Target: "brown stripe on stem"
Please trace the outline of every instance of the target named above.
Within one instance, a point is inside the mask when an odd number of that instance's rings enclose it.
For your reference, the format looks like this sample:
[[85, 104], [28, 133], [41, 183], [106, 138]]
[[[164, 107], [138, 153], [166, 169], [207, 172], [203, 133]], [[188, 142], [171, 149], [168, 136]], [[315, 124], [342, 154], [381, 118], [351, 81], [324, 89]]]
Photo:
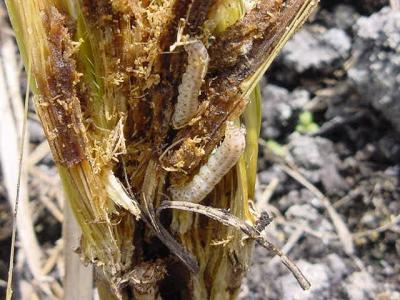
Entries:
[[43, 19], [43, 24], [47, 33], [48, 49], [49, 53], [45, 65], [46, 71], [45, 75], [41, 74], [34, 74], [36, 79], [40, 95], [35, 97], [36, 108], [44, 126], [45, 132], [55, 159], [58, 163], [69, 166], [75, 165], [84, 159], [83, 127], [81, 117], [80, 103], [76, 95], [76, 91], [75, 87], [79, 80], [79, 75], [76, 71], [76, 66], [75, 61], [72, 57], [73, 51], [73, 45], [71, 37], [66, 25], [66, 18], [58, 12], [56, 8], [52, 7], [44, 12]]
[[[275, 28], [279, 23], [278, 20], [279, 14], [282, 8], [282, 0], [276, 0], [274, 1], [262, 1], [254, 8], [250, 11], [239, 21], [217, 36], [215, 43], [209, 48], [209, 53], [211, 58], [210, 65], [210, 70], [219, 73], [225, 72], [227, 68], [237, 65], [240, 59], [241, 58], [250, 54], [249, 52], [253, 49], [255, 42], [265, 40], [268, 38], [268, 33], [274, 32]], [[226, 55], [221, 55], [221, 53], [226, 53]]]

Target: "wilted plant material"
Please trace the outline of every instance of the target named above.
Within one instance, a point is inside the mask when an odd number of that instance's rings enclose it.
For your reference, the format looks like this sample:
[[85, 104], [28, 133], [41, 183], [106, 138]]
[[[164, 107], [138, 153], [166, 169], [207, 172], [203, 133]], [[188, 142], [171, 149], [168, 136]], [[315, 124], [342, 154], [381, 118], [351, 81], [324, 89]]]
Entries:
[[241, 232], [234, 226], [226, 226], [218, 221], [186, 212], [156, 213], [161, 203], [171, 197], [176, 201], [200, 202], [205, 205], [228, 210], [230, 216], [254, 226], [258, 216], [249, 206], [254, 197], [258, 135], [260, 127], [260, 94], [256, 84], [283, 45], [305, 20], [317, 4], [316, 0], [253, 0], [175, 0], [153, 1], [129, 0], [7, 0], [7, 5], [25, 64], [30, 66], [36, 110], [41, 120], [62, 180], [65, 192], [83, 233], [80, 252], [85, 260], [96, 265], [100, 280], [98, 286], [103, 298], [132, 296], [136, 299], [155, 299], [159, 296], [166, 299], [231, 299], [236, 297], [243, 276], [248, 267], [252, 244], [258, 231]]

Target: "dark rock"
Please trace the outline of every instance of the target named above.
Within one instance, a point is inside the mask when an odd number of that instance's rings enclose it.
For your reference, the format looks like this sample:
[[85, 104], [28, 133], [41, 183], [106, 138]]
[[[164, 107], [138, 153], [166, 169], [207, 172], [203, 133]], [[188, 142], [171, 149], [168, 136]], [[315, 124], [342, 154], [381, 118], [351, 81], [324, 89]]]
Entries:
[[361, 96], [361, 100], [368, 104], [372, 104], [377, 110], [381, 111], [385, 118], [389, 120], [400, 133], [400, 89], [398, 88], [400, 85], [400, 12], [386, 7], [379, 12], [374, 14], [369, 17], [361, 17], [355, 25], [355, 31], [356, 39], [354, 47], [354, 55], [358, 61], [355, 64], [348, 72], [349, 77], [354, 84]]
[[335, 28], [321, 32], [324, 28], [308, 26], [294, 36], [292, 40], [289, 41], [282, 51], [282, 60], [285, 65], [295, 69], [299, 73], [309, 70], [314, 70], [326, 73], [332, 72], [335, 69], [342, 65], [344, 61], [349, 55], [351, 47], [351, 41], [347, 34], [343, 30]]
[[[400, 115], [396, 109], [400, 96], [398, 90], [400, 75], [400, 51], [399, 22], [387, 8], [370, 17], [360, 17], [359, 13], [364, 13], [383, 3], [366, 0], [346, 1], [322, 3], [322, 10], [317, 14], [314, 24], [306, 26], [305, 31], [291, 41], [278, 62], [271, 70], [270, 77], [276, 85], [264, 85], [263, 130], [262, 136], [267, 139], [275, 139], [282, 144], [289, 143], [287, 158], [297, 165], [302, 173], [335, 203], [339, 200], [337, 210], [352, 232], [359, 232], [386, 224], [389, 215], [397, 216], [400, 208], [398, 185], [400, 170], [398, 156], [400, 146], [399, 135], [384, 118], [395, 124]], [[290, 250], [289, 257], [305, 259], [298, 265], [313, 285], [311, 292], [302, 292], [295, 280], [280, 263], [270, 264], [272, 254], [256, 246], [251, 269], [246, 279], [240, 297], [247, 300], [308, 299], [322, 300], [363, 299], [389, 300], [399, 295], [395, 293], [399, 283], [396, 256], [400, 251], [400, 241], [396, 232], [386, 231], [376, 237], [368, 236], [360, 243], [356, 242], [357, 254], [369, 272], [352, 273], [357, 266], [352, 259], [346, 256], [333, 224], [320, 200], [281, 170], [277, 165], [265, 159], [262, 170], [257, 177], [261, 192], [273, 178], [279, 178], [279, 184], [269, 204], [280, 211], [270, 210], [275, 215], [283, 215], [285, 222], [278, 222], [278, 218], [267, 228], [267, 237], [281, 248], [301, 225], [313, 231], [307, 230]], [[330, 119], [333, 129], [318, 134], [303, 136], [293, 132], [299, 116], [305, 105], [312, 113], [321, 130]], [[353, 48], [355, 61], [349, 59], [349, 80], [342, 65], [350, 56]], [[344, 43], [340, 43], [340, 31], [349, 43], [347, 49], [336, 49]], [[330, 27], [333, 38], [326, 37]], [[382, 100], [389, 99], [387, 106], [381, 104]]]
[[285, 132], [286, 132], [291, 122], [296, 119], [295, 114], [302, 110], [303, 106], [310, 100], [310, 95], [308, 91], [304, 89], [297, 89], [290, 93], [289, 91], [281, 87], [271, 84], [267, 84], [262, 91], [263, 97], [262, 118], [263, 116], [262, 129], [262, 137], [266, 139], [277, 139]]
[[332, 194], [340, 194], [349, 187], [340, 175], [338, 171], [338, 166], [340, 162], [334, 149], [332, 142], [324, 138], [316, 137], [302, 136], [296, 135], [289, 145], [289, 150], [295, 164], [301, 168], [303, 174], [311, 181], [315, 183], [321, 181], [327, 193]]
[[52, 156], [51, 153], [48, 153], [41, 161], [41, 163], [46, 165], [49, 166], [54, 166], [54, 161]]
[[348, 190], [349, 186], [347, 182], [344, 179], [339, 173], [337, 169], [337, 166], [333, 164], [328, 164], [321, 168], [320, 173], [321, 182], [323, 186], [325, 191], [330, 195], [338, 195], [343, 196], [345, 191]]
[[263, 138], [268, 139], [273, 139], [278, 138], [282, 134], [282, 130], [289, 124], [289, 120], [292, 116], [292, 110], [288, 102], [289, 92], [285, 89], [275, 85], [267, 85], [262, 91], [263, 98], [262, 117], [263, 118], [262, 127], [263, 128], [262, 133]]
[[317, 96], [327, 104], [327, 109], [325, 113], [325, 118], [329, 120], [337, 117], [342, 117], [350, 113], [354, 115], [354, 109], [350, 112], [348, 111], [354, 107], [359, 108], [359, 99], [355, 99], [351, 102], [349, 104], [349, 100], [353, 100], [351, 97], [356, 98], [351, 94], [354, 94], [352, 87], [348, 82], [344, 81], [345, 82], [339, 82], [333, 87], [332, 91], [329, 95], [323, 96]]
[[[322, 25], [328, 28], [338, 28], [347, 32], [351, 33], [352, 27], [358, 18], [360, 17], [359, 14], [354, 7], [346, 4], [339, 4], [329, 9], [325, 8], [321, 8], [318, 12], [315, 17], [317, 22]], [[325, 3], [321, 3], [322, 5]]]
[[379, 140], [378, 143], [378, 149], [382, 156], [389, 161], [394, 162], [400, 162], [400, 137], [399, 135], [392, 132], [390, 132]]
[[356, 0], [355, 3], [356, 7], [357, 5], [361, 11], [361, 12], [366, 13], [371, 13], [382, 8], [383, 6], [388, 5], [389, 5], [389, 0]]
[[[301, 243], [297, 245], [295, 250], [293, 250], [293, 255], [295, 254], [302, 257], [304, 257], [305, 252], [307, 258], [311, 259], [315, 259], [319, 257], [323, 257], [326, 253], [331, 251], [330, 248], [333, 248], [334, 240], [330, 239], [326, 236], [322, 236], [322, 240], [320, 237], [316, 237], [311, 235], [305, 234], [303, 239]], [[338, 242], [338, 247], [334, 250], [340, 249], [340, 242]], [[326, 233], [326, 229], [318, 232]], [[332, 232], [329, 233], [332, 235]]]
[[328, 159], [330, 163], [332, 162], [334, 163], [337, 159], [333, 146], [332, 142], [326, 139], [317, 137], [312, 137], [300, 135], [296, 135], [292, 140], [289, 145], [289, 151], [292, 156], [295, 163], [300, 167], [304, 168], [308, 170], [313, 170], [322, 168], [326, 163]]

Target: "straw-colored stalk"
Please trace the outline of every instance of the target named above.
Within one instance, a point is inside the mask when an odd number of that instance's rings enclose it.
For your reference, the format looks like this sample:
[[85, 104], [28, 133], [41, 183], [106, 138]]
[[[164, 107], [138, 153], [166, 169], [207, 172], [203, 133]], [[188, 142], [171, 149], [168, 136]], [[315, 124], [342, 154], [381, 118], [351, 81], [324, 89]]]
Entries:
[[[257, 231], [239, 230], [232, 223], [255, 225], [258, 215], [250, 209], [254, 194], [260, 124], [260, 92], [256, 84], [284, 44], [306, 19], [316, 5], [316, 0], [190, 0], [167, 0], [161, 1], [129, 0], [5, 0], [25, 65], [30, 67], [35, 106], [43, 126], [61, 178], [66, 197], [82, 230], [80, 253], [86, 261], [96, 266], [98, 277], [97, 285], [102, 298], [169, 299], [235, 299], [242, 279], [248, 268], [253, 241], [258, 239]], [[172, 189], [188, 186], [223, 141], [227, 121], [245, 128], [246, 148], [238, 161], [233, 161], [231, 170], [206, 169], [218, 171], [222, 177], [204, 181], [212, 191], [203, 199], [196, 199], [203, 205], [227, 210], [236, 222], [221, 222], [194, 213], [175, 210], [161, 213], [158, 208], [173, 196]], [[190, 101], [190, 116], [183, 116], [187, 123], [174, 126], [172, 120], [177, 101]], [[200, 91], [198, 98], [191, 88]], [[197, 48], [186, 46], [197, 42]], [[187, 62], [188, 57], [197, 63]]]

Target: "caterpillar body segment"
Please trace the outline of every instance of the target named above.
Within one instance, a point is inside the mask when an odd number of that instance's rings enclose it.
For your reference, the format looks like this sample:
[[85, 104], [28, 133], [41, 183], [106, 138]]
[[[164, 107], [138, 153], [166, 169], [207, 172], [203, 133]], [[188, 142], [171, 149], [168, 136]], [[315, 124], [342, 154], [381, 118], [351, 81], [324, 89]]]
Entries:
[[194, 176], [191, 182], [181, 187], [171, 187], [170, 192], [173, 200], [178, 201], [183, 201], [197, 203], [201, 202], [213, 189], [218, 182], [222, 179], [237, 162], [244, 151], [246, 143], [245, 140], [245, 129], [235, 125], [233, 122], [227, 122], [224, 141], [222, 143], [210, 156], [206, 164], [205, 164], [200, 168], [199, 173]]
[[178, 129], [183, 127], [196, 115], [199, 104], [198, 97], [200, 93], [204, 78], [207, 72], [209, 58], [207, 50], [201, 41], [188, 42], [184, 47], [188, 55], [188, 61], [186, 70], [182, 77], [182, 81], [178, 88], [178, 97], [174, 113], [172, 119], [172, 124], [175, 129]]

